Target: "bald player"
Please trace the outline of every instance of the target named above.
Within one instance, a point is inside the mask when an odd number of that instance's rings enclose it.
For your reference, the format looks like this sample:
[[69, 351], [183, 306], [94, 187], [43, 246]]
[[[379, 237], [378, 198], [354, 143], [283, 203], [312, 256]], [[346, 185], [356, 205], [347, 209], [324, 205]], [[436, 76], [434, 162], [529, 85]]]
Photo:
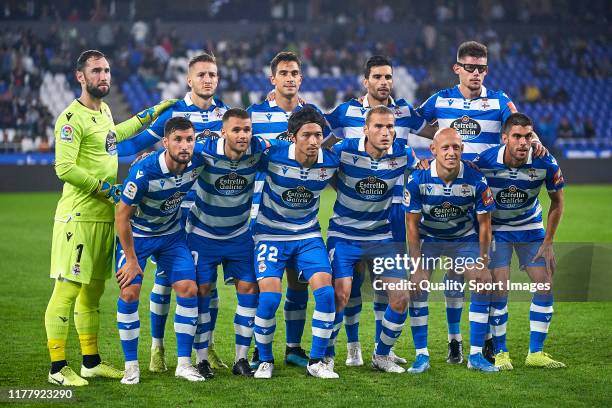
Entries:
[[[423, 257], [411, 278], [417, 288], [412, 296], [420, 317], [418, 330], [412, 329], [417, 357], [408, 373], [421, 373], [430, 368], [427, 344], [428, 293], [421, 289], [423, 282], [429, 280], [433, 269], [441, 264], [442, 256], [448, 257], [443, 264], [449, 267], [446, 275], [451, 278], [444, 283], [456, 285], [446, 292], [454, 292], [463, 297], [462, 282], [484, 283], [491, 282], [491, 272], [487, 269], [491, 239], [491, 213], [495, 208], [492, 194], [482, 173], [463, 163], [461, 159], [464, 146], [461, 137], [455, 129], [445, 127], [437, 132], [430, 147], [434, 160], [428, 170], [415, 170], [406, 181], [403, 203], [406, 214], [407, 239], [411, 257]], [[488, 322], [489, 296], [481, 290], [472, 290], [470, 309], [470, 354], [467, 368], [488, 372], [499, 370], [485, 359], [482, 353]]]

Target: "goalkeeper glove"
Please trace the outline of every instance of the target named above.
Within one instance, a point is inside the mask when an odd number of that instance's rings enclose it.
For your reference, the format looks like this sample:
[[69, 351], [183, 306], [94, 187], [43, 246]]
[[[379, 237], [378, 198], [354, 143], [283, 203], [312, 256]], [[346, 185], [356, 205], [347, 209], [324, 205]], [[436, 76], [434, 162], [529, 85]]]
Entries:
[[114, 204], [118, 203], [122, 194], [123, 186], [122, 184], [111, 184], [104, 180], [100, 180], [98, 188], [95, 190], [94, 194], [97, 196], [108, 200]]
[[147, 125], [152, 122], [164, 111], [178, 102], [178, 99], [168, 99], [160, 102], [152, 107], [146, 109], [142, 111], [135, 115], [138, 119], [142, 125]]

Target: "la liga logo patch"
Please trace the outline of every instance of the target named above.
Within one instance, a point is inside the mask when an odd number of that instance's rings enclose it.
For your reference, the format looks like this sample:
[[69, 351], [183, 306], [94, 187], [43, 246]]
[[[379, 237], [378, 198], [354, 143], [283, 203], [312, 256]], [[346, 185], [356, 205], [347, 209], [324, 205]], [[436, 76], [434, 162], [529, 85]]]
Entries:
[[73, 141], [73, 135], [74, 131], [71, 125], [67, 124], [61, 128], [60, 135], [60, 139], [63, 141], [70, 143]]

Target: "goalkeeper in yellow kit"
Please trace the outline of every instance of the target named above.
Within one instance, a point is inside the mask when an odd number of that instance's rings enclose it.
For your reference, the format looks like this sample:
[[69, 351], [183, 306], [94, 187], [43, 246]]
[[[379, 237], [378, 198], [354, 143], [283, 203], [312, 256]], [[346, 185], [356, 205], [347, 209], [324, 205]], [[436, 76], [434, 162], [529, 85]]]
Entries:
[[[162, 102], [117, 125], [113, 121], [110, 109], [101, 99], [109, 93], [111, 84], [110, 65], [102, 52], [94, 50], [82, 52], [77, 61], [76, 76], [82, 90], [80, 97], [72, 102], [58, 117], [55, 127], [56, 149], [56, 174], [64, 183], [63, 192], [56, 209], [53, 234], [50, 276], [55, 279], [55, 285], [45, 313], [45, 324], [51, 363], [48, 379], [50, 383], [67, 386], [79, 386], [89, 384], [84, 378], [93, 377], [122, 378], [122, 372], [101, 361], [98, 350], [97, 336], [99, 329], [99, 301], [104, 291], [105, 281], [111, 276], [114, 244], [114, 209], [121, 193], [121, 186], [116, 183], [118, 165], [117, 152], [117, 143], [135, 134], [141, 127], [150, 123], [164, 110], [177, 101], [171, 100]], [[73, 305], [75, 324], [79, 337], [83, 359], [80, 376], [67, 365], [65, 354], [65, 345], [68, 334], [70, 310]]]

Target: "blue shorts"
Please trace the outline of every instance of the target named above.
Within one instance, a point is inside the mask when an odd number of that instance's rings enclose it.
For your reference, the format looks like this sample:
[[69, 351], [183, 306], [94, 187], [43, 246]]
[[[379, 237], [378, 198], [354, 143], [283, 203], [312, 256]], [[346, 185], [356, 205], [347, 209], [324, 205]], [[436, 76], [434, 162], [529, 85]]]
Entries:
[[204, 237], [194, 233], [187, 234], [187, 241], [196, 266], [196, 280], [199, 286], [201, 284], [213, 283], [217, 281], [217, 269], [220, 264], [223, 268], [224, 280], [227, 285], [236, 281], [256, 282], [253, 261], [253, 252], [254, 244], [251, 233], [252, 232], [249, 231], [237, 237], [225, 240], [218, 240]]
[[[186, 241], [184, 231], [180, 231], [175, 233], [161, 236], [143, 237], [134, 237], [134, 247], [140, 268], [144, 271], [146, 266], [146, 262], [149, 257], [154, 257], [158, 266], [158, 270], [163, 272], [167, 277], [171, 284], [181, 280], [190, 280], [195, 281], [196, 278], [193, 260]], [[119, 240], [117, 238], [115, 255], [116, 263], [116, 272], [125, 264], [125, 256]], [[143, 275], [138, 275], [131, 282], [131, 284], [141, 284], [143, 280]]]
[[489, 266], [490, 269], [510, 266], [513, 252], [514, 249], [518, 256], [520, 268], [539, 266], [546, 266], [545, 261], [543, 257], [539, 258], [533, 263], [533, 259], [544, 240], [545, 233], [544, 229], [535, 229], [537, 230], [513, 231], [498, 231], [493, 233], [493, 249], [491, 259]]
[[331, 269], [324, 242], [320, 237], [290, 241], [276, 241], [264, 240], [260, 241], [255, 245], [254, 258], [257, 280], [269, 277], [282, 278], [284, 271], [286, 267], [293, 267], [296, 271], [298, 275], [298, 279], [302, 281], [309, 281], [312, 276], [318, 272], [325, 272], [331, 274]]
[[[480, 256], [480, 248], [478, 236], [476, 233], [456, 239], [440, 239], [427, 236], [423, 237], [421, 248], [422, 253], [425, 260], [435, 258], [439, 258], [443, 256], [453, 259], [453, 264], [459, 265], [467, 263], [475, 263]], [[424, 268], [431, 271], [433, 269], [426, 266]], [[432, 259], [430, 265], [434, 265]], [[434, 263], [438, 264], [439, 262]]]
[[371, 265], [370, 269], [375, 275], [393, 278], [406, 279], [408, 274], [406, 269], [400, 268], [394, 263], [392, 267], [383, 267], [384, 259], [389, 258], [395, 259], [397, 254], [402, 255], [406, 252], [402, 244], [394, 243], [391, 239], [379, 241], [356, 241], [335, 237], [329, 237], [327, 241], [327, 247], [332, 269], [332, 278], [337, 279], [349, 277], [355, 277], [359, 272], [355, 268], [358, 263], [362, 261], [366, 261]]
[[406, 212], [404, 211], [402, 203], [392, 203], [390, 209], [389, 222], [390, 220], [392, 234], [394, 242], [406, 242], [406, 225], [405, 227]]

